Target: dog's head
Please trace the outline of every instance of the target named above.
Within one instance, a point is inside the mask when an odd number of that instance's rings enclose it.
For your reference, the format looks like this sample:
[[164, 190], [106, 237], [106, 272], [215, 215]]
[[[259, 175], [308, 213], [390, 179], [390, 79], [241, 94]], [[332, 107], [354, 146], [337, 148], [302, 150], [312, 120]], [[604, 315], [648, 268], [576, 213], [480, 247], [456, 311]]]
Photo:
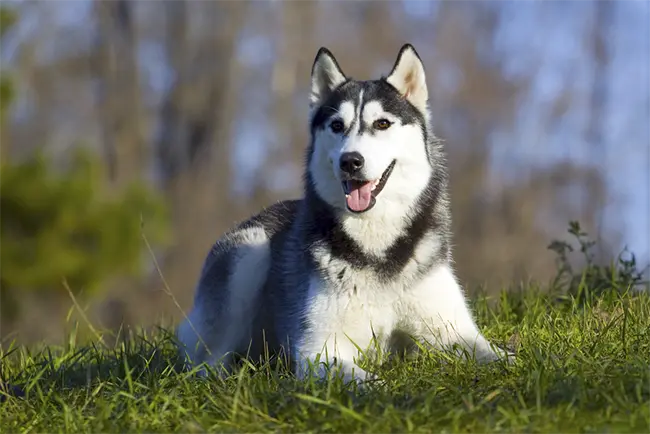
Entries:
[[423, 65], [414, 48], [408, 44], [403, 46], [389, 75], [376, 80], [358, 81], [345, 76], [331, 52], [324, 47], [319, 50], [312, 69], [311, 84], [311, 129], [312, 141], [308, 157], [308, 177], [316, 193], [331, 206], [347, 214], [362, 217], [381, 217], [389, 213], [403, 215], [407, 213], [427, 186], [432, 172], [429, 153], [428, 94]]

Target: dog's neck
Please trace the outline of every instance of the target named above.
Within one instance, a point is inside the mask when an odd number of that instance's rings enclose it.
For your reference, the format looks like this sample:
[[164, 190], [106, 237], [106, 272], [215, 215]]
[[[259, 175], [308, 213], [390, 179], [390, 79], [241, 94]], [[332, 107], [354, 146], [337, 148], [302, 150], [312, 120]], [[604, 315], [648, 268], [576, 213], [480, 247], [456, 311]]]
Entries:
[[[346, 210], [338, 209], [330, 205], [319, 196], [313, 187], [307, 185], [305, 192], [305, 213], [303, 217], [303, 226], [311, 233], [310, 237], [327, 238], [333, 237], [344, 239], [343, 241], [356, 244], [367, 254], [381, 257], [402, 237], [401, 244], [410, 243], [410, 237], [405, 237], [417, 222], [415, 217], [411, 218], [402, 210], [392, 209], [385, 204], [379, 204], [367, 214], [354, 214]], [[420, 232], [420, 228], [415, 230]], [[417, 238], [412, 241], [417, 242]]]
[[338, 258], [361, 267], [372, 267], [378, 275], [388, 278], [404, 271], [414, 258], [418, 265], [418, 270], [440, 260], [445, 260], [449, 245], [446, 231], [438, 224], [428, 202], [426, 208], [419, 208], [420, 212], [415, 213], [409, 217], [402, 217], [396, 225], [391, 218], [387, 219], [364, 217], [338, 211], [329, 205], [313, 192], [305, 196], [305, 205], [297, 220], [299, 233], [305, 243], [333, 258]]

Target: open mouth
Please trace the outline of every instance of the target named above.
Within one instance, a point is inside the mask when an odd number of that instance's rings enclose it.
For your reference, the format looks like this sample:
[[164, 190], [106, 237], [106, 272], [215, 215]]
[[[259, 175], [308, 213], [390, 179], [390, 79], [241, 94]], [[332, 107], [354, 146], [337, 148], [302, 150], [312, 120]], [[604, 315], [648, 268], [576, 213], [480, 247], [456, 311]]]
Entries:
[[354, 179], [343, 181], [342, 185], [345, 195], [348, 210], [354, 213], [362, 213], [372, 209], [376, 202], [376, 198], [385, 186], [388, 179], [389, 178], [396, 163], [396, 160], [393, 160], [386, 170], [385, 170], [380, 179], [372, 180], [360, 180]]

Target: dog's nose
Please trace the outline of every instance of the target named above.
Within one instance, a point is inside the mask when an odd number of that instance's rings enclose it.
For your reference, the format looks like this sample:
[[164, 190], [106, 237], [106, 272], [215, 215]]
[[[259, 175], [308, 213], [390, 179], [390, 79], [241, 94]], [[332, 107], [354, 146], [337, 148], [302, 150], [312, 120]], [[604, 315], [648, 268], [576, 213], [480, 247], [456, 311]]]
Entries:
[[364, 159], [362, 155], [358, 152], [348, 152], [341, 155], [340, 160], [340, 167], [342, 171], [347, 173], [351, 175], [354, 174], [363, 168], [364, 163]]

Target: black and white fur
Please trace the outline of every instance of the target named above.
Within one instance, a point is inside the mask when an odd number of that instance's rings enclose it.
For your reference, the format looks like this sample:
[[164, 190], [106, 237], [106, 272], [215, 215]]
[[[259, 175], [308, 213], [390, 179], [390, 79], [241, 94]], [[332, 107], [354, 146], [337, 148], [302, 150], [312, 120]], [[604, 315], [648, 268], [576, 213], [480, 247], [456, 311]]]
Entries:
[[[390, 74], [375, 81], [358, 81], [344, 75], [333, 55], [325, 47], [319, 50], [312, 69], [310, 120], [311, 143], [307, 151], [303, 199], [278, 202], [222, 236], [207, 256], [197, 288], [192, 312], [177, 333], [188, 361], [193, 364], [227, 362], [233, 352], [255, 357], [282, 351], [290, 356], [299, 376], [304, 376], [315, 359], [341, 367], [347, 379], [363, 379], [367, 374], [355, 364], [359, 346], [363, 349], [376, 343], [393, 351], [399, 336], [410, 335], [427, 345], [438, 348], [458, 344], [481, 361], [490, 361], [506, 353], [491, 346], [478, 330], [452, 268], [447, 171], [441, 142], [434, 136], [429, 125], [428, 94], [423, 65], [413, 46], [404, 45]], [[390, 172], [372, 206], [364, 212], [352, 212], [346, 202], [345, 181], [351, 177], [342, 170], [341, 157], [357, 151], [365, 162], [354, 178], [375, 183]]]

